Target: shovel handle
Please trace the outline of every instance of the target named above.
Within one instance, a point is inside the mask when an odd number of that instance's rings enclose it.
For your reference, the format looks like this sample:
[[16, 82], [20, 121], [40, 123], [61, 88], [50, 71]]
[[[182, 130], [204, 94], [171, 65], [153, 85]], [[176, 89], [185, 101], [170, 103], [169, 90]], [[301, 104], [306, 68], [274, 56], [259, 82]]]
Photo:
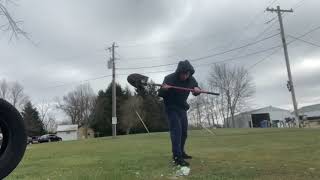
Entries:
[[213, 95], [219, 96], [221, 94], [212, 92], [205, 91], [201, 91], [201, 93]]
[[[170, 85], [168, 85], [170, 89], [171, 88], [181, 90], [193, 92], [195, 92], [195, 90], [190, 88], [179, 87]], [[221, 94], [212, 92], [202, 90], [198, 92], [201, 92], [199, 93], [214, 95], [218, 96]], [[162, 87], [164, 85], [160, 84], [153, 84], [153, 85]]]

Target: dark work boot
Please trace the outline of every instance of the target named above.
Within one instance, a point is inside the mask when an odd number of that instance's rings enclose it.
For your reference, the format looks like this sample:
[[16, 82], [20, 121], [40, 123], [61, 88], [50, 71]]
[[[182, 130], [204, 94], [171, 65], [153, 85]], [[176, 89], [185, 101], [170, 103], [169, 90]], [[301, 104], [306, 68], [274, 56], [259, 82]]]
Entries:
[[174, 157], [174, 160], [173, 158], [175, 165], [185, 166], [189, 166], [190, 164], [187, 162], [181, 157]]
[[182, 154], [182, 158], [185, 159], [192, 159], [192, 156], [190, 156], [184, 152]]

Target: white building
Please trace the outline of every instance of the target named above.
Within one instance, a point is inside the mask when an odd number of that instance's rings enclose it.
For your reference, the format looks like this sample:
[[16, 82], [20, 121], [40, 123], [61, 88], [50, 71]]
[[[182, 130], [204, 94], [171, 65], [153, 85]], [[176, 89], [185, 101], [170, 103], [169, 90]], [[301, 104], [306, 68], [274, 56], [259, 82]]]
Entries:
[[270, 124], [274, 124], [278, 127], [284, 127], [286, 123], [284, 119], [290, 117], [292, 118], [293, 116], [289, 110], [287, 110], [270, 106], [266, 107], [250, 111], [242, 113], [239, 114], [235, 116], [235, 127], [238, 128], [243, 128], [260, 127], [263, 121], [268, 123], [270, 127]]
[[80, 127], [77, 125], [58, 125], [57, 130], [57, 136], [61, 137], [63, 141], [76, 140], [88, 138], [94, 138], [95, 133], [94, 133], [93, 129], [89, 128]]
[[78, 139], [78, 125], [58, 125], [57, 130], [57, 136], [61, 137], [63, 141], [76, 140]]
[[306, 118], [306, 127], [319, 128], [320, 128], [320, 104], [316, 104], [314, 105], [306, 106], [299, 109], [299, 115], [300, 115]]
[[320, 104], [316, 104], [314, 105], [306, 106], [299, 109], [299, 113], [300, 115], [304, 115], [308, 117], [309, 118], [313, 118], [311, 117], [315, 118], [320, 119]]

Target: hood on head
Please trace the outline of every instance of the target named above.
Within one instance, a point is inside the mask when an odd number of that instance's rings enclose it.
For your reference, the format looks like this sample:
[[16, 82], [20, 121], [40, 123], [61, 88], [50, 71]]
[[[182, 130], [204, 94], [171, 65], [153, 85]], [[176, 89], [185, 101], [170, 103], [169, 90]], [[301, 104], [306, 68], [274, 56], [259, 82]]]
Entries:
[[192, 76], [195, 72], [194, 68], [193, 67], [188, 60], [183, 60], [185, 61], [180, 61], [178, 64], [177, 68], [175, 72], [177, 75], [183, 72], [188, 72], [188, 71], [190, 72], [190, 76]]

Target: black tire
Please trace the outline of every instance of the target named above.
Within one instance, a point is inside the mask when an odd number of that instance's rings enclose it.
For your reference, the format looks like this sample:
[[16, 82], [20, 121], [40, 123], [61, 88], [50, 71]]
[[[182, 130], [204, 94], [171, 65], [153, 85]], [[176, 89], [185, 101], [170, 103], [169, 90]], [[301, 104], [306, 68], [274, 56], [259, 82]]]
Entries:
[[3, 136], [3, 141], [1, 145], [0, 152], [0, 179], [2, 179], [10, 174], [17, 166], [22, 159], [25, 152], [26, 147], [27, 143], [27, 138], [26, 134], [23, 120], [20, 114], [17, 109], [3, 99], [0, 99], [0, 126]]

